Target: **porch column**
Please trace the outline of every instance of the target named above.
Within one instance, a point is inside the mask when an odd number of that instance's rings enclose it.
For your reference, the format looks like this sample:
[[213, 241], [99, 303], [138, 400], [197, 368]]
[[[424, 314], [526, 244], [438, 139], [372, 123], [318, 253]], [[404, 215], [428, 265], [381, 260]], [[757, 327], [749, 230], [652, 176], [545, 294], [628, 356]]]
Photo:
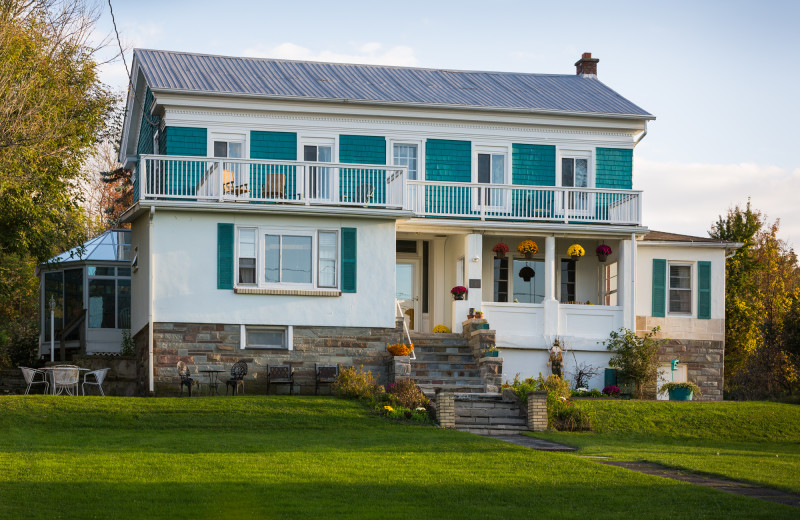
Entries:
[[544, 315], [543, 332], [545, 339], [548, 343], [554, 339], [559, 333], [559, 304], [555, 296], [556, 292], [556, 257], [555, 253], [556, 241], [554, 236], [547, 236], [545, 239], [545, 291], [543, 303], [543, 311]]
[[429, 281], [429, 292], [431, 316], [431, 327], [446, 323], [447, 310], [449, 312], [448, 302], [453, 299], [448, 297], [450, 288], [446, 286], [445, 265], [445, 249], [446, 237], [436, 237], [432, 240], [431, 247], [431, 256], [429, 270], [431, 277]]
[[633, 259], [633, 245], [631, 240], [621, 240], [620, 245], [617, 286], [618, 292], [618, 305], [623, 308], [622, 326], [629, 329], [633, 329], [632, 316], [632, 307], [634, 304], [632, 296], [632, 287], [630, 283], [632, 279], [634, 266]]
[[[465, 283], [468, 289], [468, 297], [469, 307], [480, 309], [482, 301], [482, 288], [481, 284], [482, 276], [482, 235], [473, 233], [466, 236], [465, 251], [466, 276]], [[473, 283], [479, 287], [472, 287]]]

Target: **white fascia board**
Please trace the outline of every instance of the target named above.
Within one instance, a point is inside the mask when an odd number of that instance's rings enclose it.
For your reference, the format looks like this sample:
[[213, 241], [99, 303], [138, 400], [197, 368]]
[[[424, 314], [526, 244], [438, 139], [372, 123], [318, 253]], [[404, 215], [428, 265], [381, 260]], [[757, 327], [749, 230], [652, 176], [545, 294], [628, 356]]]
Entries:
[[184, 108], [263, 112], [323, 114], [357, 117], [397, 118], [458, 121], [471, 121], [507, 124], [538, 125], [545, 127], [584, 128], [619, 132], [635, 136], [644, 130], [646, 117], [606, 118], [601, 115], [558, 112], [525, 112], [510, 110], [483, 110], [472, 107], [456, 107], [435, 105], [378, 104], [370, 103], [358, 104], [327, 100], [288, 99], [256, 97], [244, 98], [239, 96], [177, 93], [177, 91], [158, 91], [159, 103], [169, 111]]
[[739, 249], [744, 243], [720, 242], [702, 242], [680, 241], [655, 241], [639, 240], [637, 243], [637, 247], [647, 247], [651, 246], [656, 247], [677, 247], [700, 248], [723, 249]]
[[644, 121], [657, 119], [652, 115], [626, 114], [617, 114], [537, 109], [494, 107], [481, 107], [465, 105], [426, 103], [359, 100], [343, 98], [339, 99], [283, 96], [269, 96], [253, 94], [196, 92], [188, 90], [172, 89], [158, 89], [162, 93], [170, 93], [191, 96], [234, 98], [250, 100], [283, 101], [295, 102], [300, 101], [309, 101], [315, 103], [343, 104], [358, 106], [374, 106], [411, 107], [427, 109], [433, 108], [458, 111], [469, 110], [482, 112], [556, 115], [610, 119]]
[[567, 224], [536, 222], [512, 222], [498, 221], [450, 220], [426, 218], [412, 218], [408, 220], [398, 221], [397, 232], [444, 233], [496, 233], [517, 236], [536, 234], [560, 237], [587, 236], [599, 236], [604, 237], [615, 236], [619, 238], [630, 238], [632, 232], [642, 236], [650, 230], [641, 226], [631, 226], [600, 224]]
[[134, 94], [136, 86], [135, 80], [136, 76], [134, 71], [138, 71], [138, 59], [134, 53], [131, 70], [132, 78], [129, 78], [129, 87], [127, 93], [126, 107], [123, 122], [118, 161], [124, 165], [129, 161], [131, 155], [128, 149], [129, 141], [132, 130], [131, 125], [136, 124], [133, 115], [133, 111], [136, 107]]
[[206, 202], [202, 203], [173, 201], [154, 201], [146, 200], [138, 202], [126, 210], [121, 217], [121, 222], [132, 222], [139, 215], [150, 210], [151, 207], [161, 210], [172, 210], [192, 212], [221, 213], [253, 213], [307, 216], [353, 217], [387, 220], [405, 219], [413, 215], [410, 211], [400, 210], [375, 209], [359, 207], [339, 207], [292, 205], [242, 204], [231, 202], [214, 203]]

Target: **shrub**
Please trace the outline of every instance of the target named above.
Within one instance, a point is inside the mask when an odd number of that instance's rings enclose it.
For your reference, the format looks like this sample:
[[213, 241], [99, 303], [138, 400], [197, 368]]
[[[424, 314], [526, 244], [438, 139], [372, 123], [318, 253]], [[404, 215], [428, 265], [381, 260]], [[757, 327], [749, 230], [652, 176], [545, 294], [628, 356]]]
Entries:
[[696, 384], [689, 382], [669, 382], [661, 386], [658, 392], [668, 392], [672, 390], [691, 390], [695, 396], [700, 396], [701, 392], [700, 388]]
[[619, 369], [621, 378], [629, 380], [635, 385], [636, 396], [640, 399], [644, 397], [644, 385], [656, 380], [658, 368], [658, 348], [665, 340], [657, 340], [653, 337], [661, 330], [657, 327], [642, 336], [637, 336], [635, 332], [629, 329], [622, 328], [618, 331], [611, 331], [610, 339], [602, 343], [614, 354], [609, 363], [610, 367]]
[[602, 391], [602, 393], [608, 396], [614, 397], [618, 397], [621, 393], [621, 392], [620, 388], [614, 385], [609, 385], [611, 386], [606, 386]]
[[440, 325], [436, 325], [433, 329], [433, 333], [450, 333], [451, 329], [445, 325], [439, 324]]
[[553, 419], [552, 426], [561, 431], [592, 431], [592, 426], [588, 414], [574, 405], [571, 401], [559, 399], [555, 405], [552, 413]]
[[421, 407], [413, 409], [397, 405], [398, 406], [385, 406], [380, 410], [382, 415], [388, 418], [396, 420], [410, 420], [420, 422], [429, 422], [429, 416], [427, 410]]
[[413, 351], [414, 347], [413, 343], [409, 346], [401, 343], [391, 344], [387, 344], [387, 351], [394, 356], [408, 356]]
[[129, 330], [123, 330], [122, 335], [121, 349], [120, 354], [123, 356], [135, 356], [135, 341], [132, 337]]
[[354, 367], [342, 369], [332, 385], [332, 389], [336, 396], [353, 399], [364, 399], [375, 400], [384, 390], [373, 377], [370, 370], [365, 372], [362, 366], [357, 369]]
[[552, 374], [545, 379], [540, 372], [538, 379], [527, 378], [523, 381], [519, 381], [519, 374], [516, 375], [513, 382], [502, 385], [502, 388], [508, 388], [515, 392], [523, 405], [527, 407], [527, 393], [531, 391], [547, 391], [548, 426], [554, 426], [554, 415], [558, 402], [568, 399], [571, 395], [570, 383], [557, 375]]
[[585, 390], [587, 389], [578, 389], [571, 391], [571, 397], [603, 397], [601, 391], [597, 389]]
[[429, 401], [424, 395], [418, 386], [410, 379], [400, 379], [394, 383], [387, 385], [386, 392], [393, 396], [399, 406], [411, 409], [423, 408], [428, 405]]

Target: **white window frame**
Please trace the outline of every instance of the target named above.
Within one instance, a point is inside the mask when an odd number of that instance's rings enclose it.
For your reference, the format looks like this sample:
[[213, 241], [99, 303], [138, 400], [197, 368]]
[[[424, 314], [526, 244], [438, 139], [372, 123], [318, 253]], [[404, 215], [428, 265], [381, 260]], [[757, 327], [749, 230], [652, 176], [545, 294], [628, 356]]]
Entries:
[[214, 143], [217, 141], [223, 141], [229, 143], [233, 142], [242, 144], [242, 159], [246, 159], [249, 158], [249, 142], [248, 133], [232, 132], [211, 131], [208, 133], [207, 152], [207, 157], [214, 157]]
[[[401, 145], [413, 145], [417, 147], [417, 178], [414, 180], [421, 181], [425, 181], [425, 141], [416, 139], [392, 138], [387, 138], [387, 164], [392, 165], [397, 165], [394, 160], [394, 147], [396, 144]], [[411, 180], [409, 177], [405, 180]]]
[[[331, 146], [331, 158], [330, 163], [338, 163], [338, 153], [339, 143], [338, 134], [316, 134], [314, 135], [298, 135], [297, 155], [298, 161], [305, 162], [305, 155], [304, 150], [305, 146]], [[332, 196], [328, 199], [320, 199], [335, 202], [339, 202], [339, 168], [331, 168], [331, 176], [329, 189]], [[301, 186], [297, 186], [297, 190], [301, 197], [305, 196], [305, 192], [308, 181], [304, 180]]]
[[[471, 181], [473, 185], [478, 185], [478, 179], [479, 171], [478, 158], [480, 154], [499, 155], [504, 156], [504, 162], [503, 181], [501, 185], [511, 185], [511, 168], [512, 147], [509, 145], [475, 144], [472, 148], [472, 162]], [[503, 212], [509, 212], [511, 198], [507, 190], [503, 189], [498, 199], [501, 204], [491, 205], [484, 205], [484, 209], [488, 211]], [[479, 190], [475, 188], [471, 197], [471, 204], [473, 211], [478, 211], [482, 205], [479, 202]], [[480, 183], [486, 187], [491, 187], [492, 183]], [[492, 163], [490, 159], [490, 169]], [[489, 172], [491, 177], [493, 172]]]
[[[241, 324], [240, 329], [240, 350], [249, 350], [293, 350], [293, 326], [288, 326], [284, 327], [276, 326], [248, 325]], [[247, 331], [279, 331], [283, 333], [283, 343], [281, 347], [262, 345], [249, 345], [247, 342]]]
[[[668, 316], [681, 317], [693, 317], [695, 309], [694, 300], [696, 290], [694, 276], [695, 271], [693, 262], [683, 262], [679, 261], [673, 262], [667, 261], [666, 284], [666, 313]], [[672, 266], [689, 267], [689, 289], [683, 289], [679, 288], [673, 289], [671, 286], [671, 280], [670, 271]], [[689, 291], [689, 312], [674, 312], [670, 310], [670, 295], [672, 290], [681, 291]]]
[[[301, 228], [258, 226], [241, 226], [236, 228], [235, 239], [235, 287], [240, 287], [266, 289], [297, 289], [306, 290], [327, 289], [338, 290], [340, 286], [341, 270], [341, 234], [340, 229], [330, 228]], [[265, 245], [264, 235], [293, 236], [309, 236], [311, 240], [311, 278], [311, 283], [273, 282], [265, 282], [266, 256], [264, 250]], [[256, 284], [239, 284], [239, 261], [240, 257], [239, 244], [240, 231], [254, 228], [256, 232]], [[335, 287], [319, 286], [319, 235], [322, 231], [336, 234], [335, 259], [336, 272], [335, 279]]]
[[[258, 227], [252, 226], [242, 226], [236, 228], [235, 241], [235, 266], [234, 277], [236, 286], [245, 287], [253, 287], [258, 285], [259, 275], [259, 231]], [[245, 230], [254, 230], [255, 234], [255, 242], [254, 246], [255, 250], [255, 283], [251, 284], [239, 282], [240, 278], [239, 263], [240, 258], [241, 258], [240, 245], [241, 232]]]
[[[609, 297], [616, 294], [617, 302], [617, 306], [619, 306], [619, 300], [620, 296], [619, 289], [620, 274], [619, 269], [619, 261], [615, 261], [613, 262], [603, 263], [600, 267], [600, 275], [599, 277], [601, 285], [600, 290], [602, 305], [610, 306], [606, 302]], [[616, 289], [610, 290], [606, 290], [611, 279], [616, 279]], [[613, 277], [607, 274], [612, 265], [616, 265], [616, 273]]]
[[[594, 148], [557, 148], [556, 172], [555, 187], [568, 187], [563, 185], [562, 170], [562, 159], [587, 159], [587, 184], [586, 188], [595, 188], [595, 152]], [[588, 193], [586, 197], [585, 207], [581, 209], [572, 208], [568, 208], [568, 214], [571, 216], [589, 216], [594, 214], [595, 208], [595, 199], [594, 194]], [[564, 214], [564, 202], [560, 197], [556, 197], [556, 212], [562, 215]]]

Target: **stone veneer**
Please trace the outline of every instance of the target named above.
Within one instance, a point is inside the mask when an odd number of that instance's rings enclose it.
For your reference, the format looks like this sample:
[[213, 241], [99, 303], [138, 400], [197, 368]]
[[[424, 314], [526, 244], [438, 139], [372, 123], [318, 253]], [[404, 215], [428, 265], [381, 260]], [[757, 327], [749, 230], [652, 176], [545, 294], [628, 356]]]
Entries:
[[[386, 350], [386, 343], [402, 342], [402, 328], [328, 327], [293, 327], [293, 350], [240, 349], [240, 324], [162, 323], [154, 325], [154, 372], [156, 395], [177, 395], [180, 389], [176, 363], [183, 361], [188, 365], [192, 374], [208, 369], [224, 370], [219, 375], [220, 391], [225, 392], [225, 384], [232, 364], [240, 360], [248, 363], [248, 373], [245, 379], [245, 393], [266, 394], [266, 369], [268, 364], [291, 364], [294, 371], [295, 393], [313, 394], [315, 390], [315, 363], [330, 365], [359, 366], [372, 372], [381, 385], [388, 382], [391, 356]], [[272, 386], [270, 392], [288, 393], [287, 385]], [[139, 349], [144, 348], [146, 360], [146, 341]], [[205, 379], [205, 374], [199, 374], [201, 381]]]

